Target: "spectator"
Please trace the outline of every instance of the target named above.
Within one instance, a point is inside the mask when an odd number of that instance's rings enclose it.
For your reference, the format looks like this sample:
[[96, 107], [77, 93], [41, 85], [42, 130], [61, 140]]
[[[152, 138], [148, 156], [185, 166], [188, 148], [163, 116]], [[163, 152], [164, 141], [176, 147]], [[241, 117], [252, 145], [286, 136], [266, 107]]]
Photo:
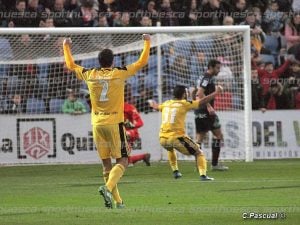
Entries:
[[49, 10], [49, 13], [51, 8], [52, 8], [53, 4], [53, 0], [39, 0], [39, 4], [43, 6], [45, 9], [45, 10]]
[[256, 6], [255, 5], [252, 9], [252, 10], [254, 13], [256, 20], [256, 24], [261, 26], [262, 22], [262, 9]]
[[176, 80], [176, 83], [181, 85], [190, 86], [191, 79], [190, 75], [190, 71], [187, 60], [185, 57], [181, 55], [177, 55], [174, 60], [173, 64], [170, 67], [170, 74], [174, 76]]
[[265, 35], [263, 31], [259, 25], [257, 23], [255, 15], [253, 11], [251, 10], [249, 10], [245, 21], [240, 24], [243, 25], [249, 25], [251, 30], [251, 45], [255, 47], [256, 50], [260, 53], [265, 39]]
[[113, 26], [113, 20], [117, 17], [121, 17], [119, 10], [118, 5], [114, 0], [109, 1], [105, 0], [98, 0], [98, 5], [99, 17], [100, 15], [104, 15], [108, 18], [107, 19], [109, 26]]
[[208, 2], [204, 5], [203, 6], [202, 10], [200, 11], [203, 16], [200, 18], [199, 19], [199, 25], [209, 26], [214, 25], [222, 25], [224, 17], [227, 11], [225, 8], [224, 4], [225, 3], [218, 0], [208, 0]]
[[79, 4], [78, 6], [78, 0], [65, 0], [65, 9], [69, 12], [73, 11], [74, 10], [77, 8], [78, 8]]
[[72, 24], [73, 26], [84, 27], [92, 27], [94, 24], [94, 20], [96, 17], [96, 12], [94, 8], [94, 0], [81, 0], [81, 6], [79, 6], [75, 9], [73, 11], [71, 15], [72, 19]]
[[40, 5], [39, 4], [39, 0], [28, 0], [28, 11], [30, 15], [35, 15], [34, 17], [30, 17], [28, 20], [28, 27], [39, 27], [40, 25], [41, 18], [44, 11], [43, 7]]
[[132, 26], [131, 24], [129, 12], [124, 12], [120, 15], [122, 16], [120, 18], [119, 16], [114, 19], [114, 25], [112, 26], [121, 27], [128, 27]]
[[139, 23], [139, 25], [143, 27], [147, 27], [152, 26], [152, 22], [150, 18], [148, 17], [150, 16], [144, 15], [143, 15], [140, 20]]
[[199, 74], [203, 74], [205, 72], [208, 61], [207, 57], [206, 56], [205, 52], [200, 50], [196, 51], [196, 48], [191, 58], [191, 69], [192, 75], [196, 75], [197, 76]]
[[287, 23], [285, 27], [285, 35], [287, 42], [287, 47], [288, 49], [294, 45], [299, 44], [300, 44], [300, 10], [299, 12], [295, 12], [293, 16]]
[[113, 27], [117, 27], [121, 26], [121, 19], [122, 15], [121, 12], [118, 11], [114, 13], [113, 17], [111, 17], [112, 25]]
[[[93, 45], [95, 49], [99, 50], [104, 49], [108, 47], [110, 47], [108, 43], [112, 43], [111, 42], [113, 35], [109, 34], [104, 34], [102, 35], [91, 35], [88, 37], [89, 43]], [[94, 27], [109, 27], [108, 21], [106, 15], [100, 15], [99, 18], [96, 19], [94, 25]]]
[[292, 7], [293, 11], [295, 12], [296, 11], [300, 11], [300, 1], [298, 0], [293, 0]]
[[136, 105], [137, 109], [139, 112], [143, 112], [147, 114], [148, 113], [153, 111], [149, 105], [148, 100], [153, 99], [153, 91], [145, 86], [146, 85], [139, 85], [139, 95], [136, 101]]
[[150, 0], [147, 4], [147, 7], [145, 11], [144, 10], [145, 15], [148, 15], [152, 22], [152, 26], [156, 26], [158, 17], [158, 13], [155, 7], [156, 7], [156, 4], [154, 0]]
[[247, 4], [251, 7], [255, 7], [260, 8], [262, 12], [265, 12], [267, 8], [269, 0], [247, 0]]
[[26, 0], [16, 0], [15, 8], [10, 12], [12, 12], [18, 14], [13, 17], [9, 18], [8, 23], [8, 27], [26, 27], [28, 26], [28, 22], [24, 17], [25, 12], [26, 8]]
[[7, 102], [7, 106], [6, 107], [5, 113], [12, 114], [19, 114], [24, 112], [24, 103], [22, 102], [22, 98], [20, 94], [14, 94], [11, 99]]
[[234, 25], [235, 22], [234, 21], [233, 17], [229, 16], [225, 16], [223, 20], [223, 25], [228, 26]]
[[5, 111], [7, 107], [7, 102], [9, 93], [8, 82], [8, 77], [5, 77], [0, 80], [0, 113], [5, 113]]
[[300, 63], [294, 62], [293, 62], [290, 68], [291, 68], [290, 74], [289, 72], [290, 77], [294, 77], [295, 81], [296, 84], [300, 84]]
[[161, 21], [161, 26], [178, 26], [179, 24], [178, 19], [179, 18], [175, 17], [173, 9], [171, 7], [170, 0], [162, 0], [161, 7], [161, 15], [162, 15], [160, 19]]
[[98, 22], [94, 24], [94, 26], [101, 27], [107, 27], [109, 26], [107, 18], [105, 15], [102, 15], [98, 17], [97, 21]]
[[252, 68], [251, 73], [251, 84], [252, 102], [252, 110], [262, 110], [263, 113], [265, 111], [263, 98], [263, 89], [258, 78], [258, 74], [257, 69]]
[[295, 78], [295, 77], [292, 76], [287, 79], [283, 80], [285, 81], [283, 87], [283, 91], [288, 97], [288, 105], [292, 106], [290, 107], [292, 108], [296, 108], [296, 104], [297, 96], [299, 89], [299, 84]]
[[187, 5], [186, 8], [187, 8], [185, 12], [185, 16], [183, 20], [181, 21], [180, 25], [191, 26], [196, 26], [200, 23], [198, 21], [198, 17], [197, 13], [199, 12], [199, 8], [197, 0], [189, 0], [191, 1], [187, 1]]
[[0, 7], [4, 9], [9, 10], [13, 9], [14, 5], [15, 7], [15, 2], [17, 1], [13, 0], [15, 1], [7, 0], [0, 0]]
[[297, 1], [295, 0], [275, 0], [278, 2], [279, 10], [280, 11], [285, 13], [292, 12], [292, 1]]
[[120, 10], [119, 6], [118, 5], [118, 1], [112, 0], [98, 0], [98, 8], [99, 12], [105, 12], [112, 13]]
[[274, 82], [270, 84], [269, 89], [265, 96], [264, 97], [264, 108], [269, 109], [267, 110], [284, 109], [291, 109], [292, 107], [290, 103], [290, 99], [288, 95], [284, 92], [283, 87], [279, 82]]
[[285, 79], [282, 81], [284, 81], [283, 86], [284, 90], [290, 98], [291, 104], [293, 108], [296, 108], [297, 100], [297, 95], [299, 91], [300, 83], [300, 64], [296, 62], [293, 62], [290, 67], [290, 70], [285, 74], [287, 75]]
[[54, 3], [53, 9], [52, 10], [55, 15], [59, 15], [54, 17], [54, 26], [57, 27], [67, 27], [71, 25], [71, 22], [69, 18], [68, 17], [68, 12], [65, 10], [64, 5], [64, 0], [55, 0]]
[[[32, 57], [30, 56], [33, 53], [29, 50], [32, 48], [33, 41], [31, 37], [27, 34], [22, 34], [20, 38], [20, 42], [19, 43], [12, 43], [16, 45], [14, 49], [13, 47], [15, 53], [16, 51], [18, 52], [13, 55], [17, 56], [15, 55], [20, 55], [20, 59], [27, 58], [26, 56]], [[18, 47], [17, 45], [18, 44]]]
[[87, 112], [87, 110], [85, 106], [82, 102], [77, 99], [76, 95], [72, 89], [70, 92], [69, 90], [68, 96], [63, 105], [62, 111], [64, 112], [62, 113], [67, 113], [73, 115], [79, 115], [83, 114]]
[[63, 97], [67, 94], [66, 92], [68, 88], [74, 88], [78, 86], [77, 84], [78, 82], [76, 78], [65, 66], [65, 64], [61, 63], [53, 63], [48, 65], [48, 95], [51, 98], [65, 98]]
[[295, 95], [295, 109], [300, 109], [300, 85], [298, 85], [298, 89]]
[[[139, 0], [129, 0], [131, 1], [125, 0], [120, 0], [116, 1], [119, 5], [119, 10], [123, 12], [124, 11], [133, 12], [137, 12], [137, 11], [139, 7]], [[114, 2], [114, 1], [110, 1], [113, 2]]]
[[[7, 19], [2, 17], [1, 15], [0, 20], [0, 27], [7, 27]], [[2, 3], [2, 0], [0, 0], [0, 12], [6, 12], [7, 10], [6, 6]]]
[[241, 23], [245, 20], [246, 14], [246, 6], [247, 8], [246, 0], [234, 0], [232, 11], [232, 12], [236, 13], [233, 15], [238, 15], [233, 17], [235, 24], [237, 24], [237, 25]]
[[[0, 36], [0, 52], [1, 52], [0, 56], [0, 60], [9, 60], [13, 58], [13, 52], [12, 47], [10, 43], [8, 38], [3, 36]], [[1, 69], [5, 67], [5, 65], [4, 65], [0, 67], [2, 68]], [[3, 72], [2, 70], [0, 73]]]
[[279, 11], [279, 6], [277, 0], [272, 0], [269, 5], [268, 9], [265, 11], [263, 19], [264, 27], [265, 25], [267, 30], [272, 32], [277, 35], [278, 35], [279, 31], [284, 27], [284, 13]]
[[21, 69], [23, 69], [22, 74], [23, 77], [21, 78], [25, 79], [24, 90], [25, 88], [25, 94], [27, 98], [40, 98], [42, 94], [42, 90], [41, 92], [40, 87], [38, 76], [38, 69], [36, 65], [37, 64], [27, 64]]
[[[50, 33], [46, 34], [33, 35], [29, 38], [32, 39], [31, 42], [30, 48], [33, 46], [31, 45], [38, 45], [49, 46], [49, 51], [45, 52], [42, 48], [36, 48], [35, 52], [30, 49], [30, 50], [35, 57], [48, 57], [52, 50], [53, 51], [57, 52], [57, 48], [55, 47], [54, 49], [53, 47], [58, 38], [57, 37], [57, 36]], [[54, 28], [54, 20], [53, 18], [49, 16], [46, 17], [40, 20], [40, 24], [39, 25], [40, 27], [49, 28]]]
[[233, 108], [233, 96], [231, 92], [227, 88], [225, 89], [224, 89], [223, 93], [220, 94], [215, 97], [214, 108], [216, 110], [223, 110], [221, 111], [232, 110]]
[[279, 77], [286, 71], [290, 64], [290, 62], [289, 60], [285, 60], [287, 61], [281, 66], [278, 69], [274, 70], [274, 64], [273, 66], [272, 62], [266, 62], [265, 65], [264, 69], [259, 69], [254, 63], [254, 68], [256, 68], [257, 69], [260, 82], [263, 88], [263, 94], [264, 96], [267, 92], [270, 86], [270, 83], [273, 83], [278, 80]]

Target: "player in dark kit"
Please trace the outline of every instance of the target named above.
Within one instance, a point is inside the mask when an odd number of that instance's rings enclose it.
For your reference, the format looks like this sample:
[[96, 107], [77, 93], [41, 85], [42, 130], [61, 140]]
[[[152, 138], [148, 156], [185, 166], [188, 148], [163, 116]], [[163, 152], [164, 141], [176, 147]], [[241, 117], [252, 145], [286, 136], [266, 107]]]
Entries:
[[[229, 169], [226, 166], [219, 164], [219, 158], [221, 143], [223, 140], [223, 135], [221, 130], [221, 126], [217, 115], [214, 109], [214, 100], [211, 100], [210, 102], [195, 110], [195, 120], [197, 140], [200, 146], [203, 141], [205, 137], [207, 132], [210, 131], [213, 133], [212, 148], [212, 159], [211, 163], [212, 167], [212, 170], [224, 171]], [[214, 92], [215, 90], [214, 76], [217, 76], [220, 71], [221, 66], [221, 62], [213, 59], [208, 62], [208, 68], [207, 72], [203, 75], [202, 74], [197, 82], [197, 89], [196, 98], [200, 99]]]

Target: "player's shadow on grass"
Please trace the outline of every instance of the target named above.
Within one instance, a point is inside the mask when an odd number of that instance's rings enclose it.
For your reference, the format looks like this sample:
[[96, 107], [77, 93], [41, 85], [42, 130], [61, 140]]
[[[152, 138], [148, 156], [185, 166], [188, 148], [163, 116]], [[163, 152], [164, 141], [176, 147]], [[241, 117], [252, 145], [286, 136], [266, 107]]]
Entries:
[[220, 192], [229, 191], [227, 192], [234, 191], [244, 191], [259, 190], [263, 190], [278, 189], [296, 188], [299, 188], [300, 186], [300, 185], [292, 185], [288, 186], [280, 186], [266, 187], [262, 187], [246, 188], [234, 189], [230, 189], [220, 190]]
[[6, 213], [0, 213], [0, 217], [7, 216], [18, 216], [23, 215], [36, 214], [40, 214], [43, 212], [39, 211], [34, 211], [36, 212], [14, 212], [8, 213], [10, 212]]
[[[73, 184], [63, 185], [66, 187], [87, 187], [92, 186], [99, 187], [100, 185], [104, 185], [104, 182], [98, 182], [96, 183], [81, 183]], [[139, 181], [121, 181], [120, 184], [130, 184], [139, 183]], [[149, 181], [148, 183], [150, 183]]]

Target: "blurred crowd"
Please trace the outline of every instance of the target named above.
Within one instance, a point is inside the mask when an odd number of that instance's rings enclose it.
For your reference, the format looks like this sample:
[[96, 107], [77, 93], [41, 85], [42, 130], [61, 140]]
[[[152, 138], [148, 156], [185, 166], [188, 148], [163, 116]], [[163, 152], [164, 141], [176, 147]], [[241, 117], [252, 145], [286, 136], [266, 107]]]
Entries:
[[[252, 110], [295, 109], [300, 109], [300, 0], [165, 0], [34, 0], [0, 0], [0, 23], [2, 27], [101, 27], [158, 26], [180, 26], [249, 25], [251, 29], [252, 91]], [[29, 87], [25, 89], [29, 91], [39, 82], [38, 86], [46, 85], [53, 96], [47, 96], [45, 112], [50, 112], [50, 99], [59, 96], [66, 96], [66, 93], [51, 92], [51, 88], [65, 92], [66, 89], [75, 87], [78, 91], [80, 86], [73, 76], [62, 76], [69, 73], [62, 65], [47, 65], [48, 75], [55, 74], [44, 83], [40, 80], [31, 79], [29, 84], [25, 79], [22, 84]], [[180, 75], [183, 69], [184, 79], [188, 79], [188, 66], [192, 71], [190, 60], [183, 57], [175, 57], [169, 63], [164, 74], [176, 73]], [[147, 112], [147, 100], [156, 96], [143, 83], [146, 76], [140, 76], [138, 82], [138, 96], [147, 95], [143, 98], [136, 98], [135, 103], [140, 111]], [[41, 74], [43, 69], [43, 65], [27, 65], [25, 66], [11, 66], [7, 69], [0, 68], [0, 71], [19, 76], [32, 76], [37, 70]], [[21, 95], [17, 93], [9, 97], [9, 104], [6, 99], [6, 107], [14, 102], [24, 102]], [[197, 52], [197, 63], [205, 69], [205, 52]], [[41, 95], [42, 91], [34, 93], [26, 93], [27, 96], [44, 99]], [[4, 78], [2, 84], [1, 92], [4, 93], [5, 87], [5, 82], [11, 82], [8, 78]], [[221, 105], [219, 109], [230, 110], [230, 106]], [[26, 40], [31, 37], [24, 35], [22, 42], [26, 44]], [[26, 112], [26, 104], [18, 110]], [[6, 108], [1, 112], [13, 112], [10, 108]], [[167, 92], [170, 87], [165, 87]], [[193, 85], [195, 81], [187, 85]], [[0, 100], [0, 112], [1, 110], [1, 98]]]

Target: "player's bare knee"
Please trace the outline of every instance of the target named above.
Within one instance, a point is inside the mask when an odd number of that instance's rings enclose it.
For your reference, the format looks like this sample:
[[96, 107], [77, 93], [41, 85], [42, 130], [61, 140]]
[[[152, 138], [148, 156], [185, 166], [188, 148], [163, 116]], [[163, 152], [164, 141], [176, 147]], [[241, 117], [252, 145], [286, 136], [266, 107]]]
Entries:
[[104, 173], [105, 172], [107, 172], [111, 171], [112, 168], [111, 159], [102, 159], [103, 166], [102, 164], [103, 168]]
[[223, 134], [220, 130], [219, 132], [214, 132], [214, 138], [219, 140], [223, 140]]
[[200, 149], [196, 151], [195, 150], [194, 156], [196, 157], [200, 155], [203, 155], [203, 151]]
[[121, 157], [123, 158], [116, 159], [116, 161], [119, 165], [120, 164], [126, 168], [127, 168], [128, 164], [128, 157]]

